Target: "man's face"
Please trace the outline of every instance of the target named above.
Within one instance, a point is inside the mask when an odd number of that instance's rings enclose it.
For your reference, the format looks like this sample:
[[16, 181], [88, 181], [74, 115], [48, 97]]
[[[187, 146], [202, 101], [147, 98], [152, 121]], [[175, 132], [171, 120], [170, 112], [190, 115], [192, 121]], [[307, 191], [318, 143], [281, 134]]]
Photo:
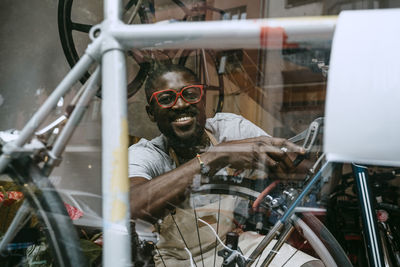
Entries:
[[[190, 104], [186, 102], [180, 97], [178, 97], [177, 101], [171, 108], [163, 108], [158, 105], [155, 99], [152, 99], [151, 103], [146, 107], [151, 120], [157, 123], [159, 129], [168, 139], [173, 145], [184, 147], [198, 145], [202, 135], [203, 135], [206, 118], [204, 98], [199, 102], [195, 104]], [[184, 87], [190, 85], [199, 84], [191, 74], [184, 72], [174, 72], [165, 73], [155, 81], [152, 93], [163, 90], [172, 89], [178, 92]]]

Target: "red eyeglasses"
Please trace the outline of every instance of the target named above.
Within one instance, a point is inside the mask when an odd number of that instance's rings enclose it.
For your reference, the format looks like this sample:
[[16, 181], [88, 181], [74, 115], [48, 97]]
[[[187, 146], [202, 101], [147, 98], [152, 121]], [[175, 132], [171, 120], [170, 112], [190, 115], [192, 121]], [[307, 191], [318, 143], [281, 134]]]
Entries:
[[203, 94], [204, 85], [190, 85], [182, 88], [178, 91], [172, 89], [168, 89], [155, 92], [151, 95], [149, 102], [151, 102], [153, 98], [155, 98], [159, 106], [163, 108], [169, 108], [175, 105], [177, 101], [178, 97], [180, 97], [186, 102], [190, 104], [194, 104], [200, 102], [202, 98]]

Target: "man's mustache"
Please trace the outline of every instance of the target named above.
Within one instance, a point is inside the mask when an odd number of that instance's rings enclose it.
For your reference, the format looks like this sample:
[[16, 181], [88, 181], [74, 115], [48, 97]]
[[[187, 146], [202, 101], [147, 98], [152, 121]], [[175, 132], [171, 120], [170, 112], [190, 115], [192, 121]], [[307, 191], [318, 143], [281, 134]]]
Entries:
[[193, 117], [197, 116], [199, 113], [200, 112], [196, 109], [191, 109], [189, 108], [185, 110], [181, 110], [177, 111], [178, 110], [173, 111], [172, 118], [172, 119], [176, 119], [177, 118], [182, 117], [182, 115]]

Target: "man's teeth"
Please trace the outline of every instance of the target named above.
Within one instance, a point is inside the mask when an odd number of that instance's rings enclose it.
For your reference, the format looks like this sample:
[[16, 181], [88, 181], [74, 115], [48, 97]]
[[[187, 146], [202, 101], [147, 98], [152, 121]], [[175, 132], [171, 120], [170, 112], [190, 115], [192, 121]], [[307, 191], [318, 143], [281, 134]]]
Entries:
[[175, 120], [177, 122], [182, 122], [188, 120], [192, 119], [190, 118], [192, 117], [182, 117]]

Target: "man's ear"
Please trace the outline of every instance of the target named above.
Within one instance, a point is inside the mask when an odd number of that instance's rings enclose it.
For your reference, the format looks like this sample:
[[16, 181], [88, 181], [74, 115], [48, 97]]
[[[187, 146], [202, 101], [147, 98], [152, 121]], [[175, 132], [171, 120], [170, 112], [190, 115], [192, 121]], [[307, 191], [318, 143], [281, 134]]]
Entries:
[[153, 122], [155, 122], [154, 112], [153, 108], [149, 105], [146, 105], [146, 111], [150, 120]]

